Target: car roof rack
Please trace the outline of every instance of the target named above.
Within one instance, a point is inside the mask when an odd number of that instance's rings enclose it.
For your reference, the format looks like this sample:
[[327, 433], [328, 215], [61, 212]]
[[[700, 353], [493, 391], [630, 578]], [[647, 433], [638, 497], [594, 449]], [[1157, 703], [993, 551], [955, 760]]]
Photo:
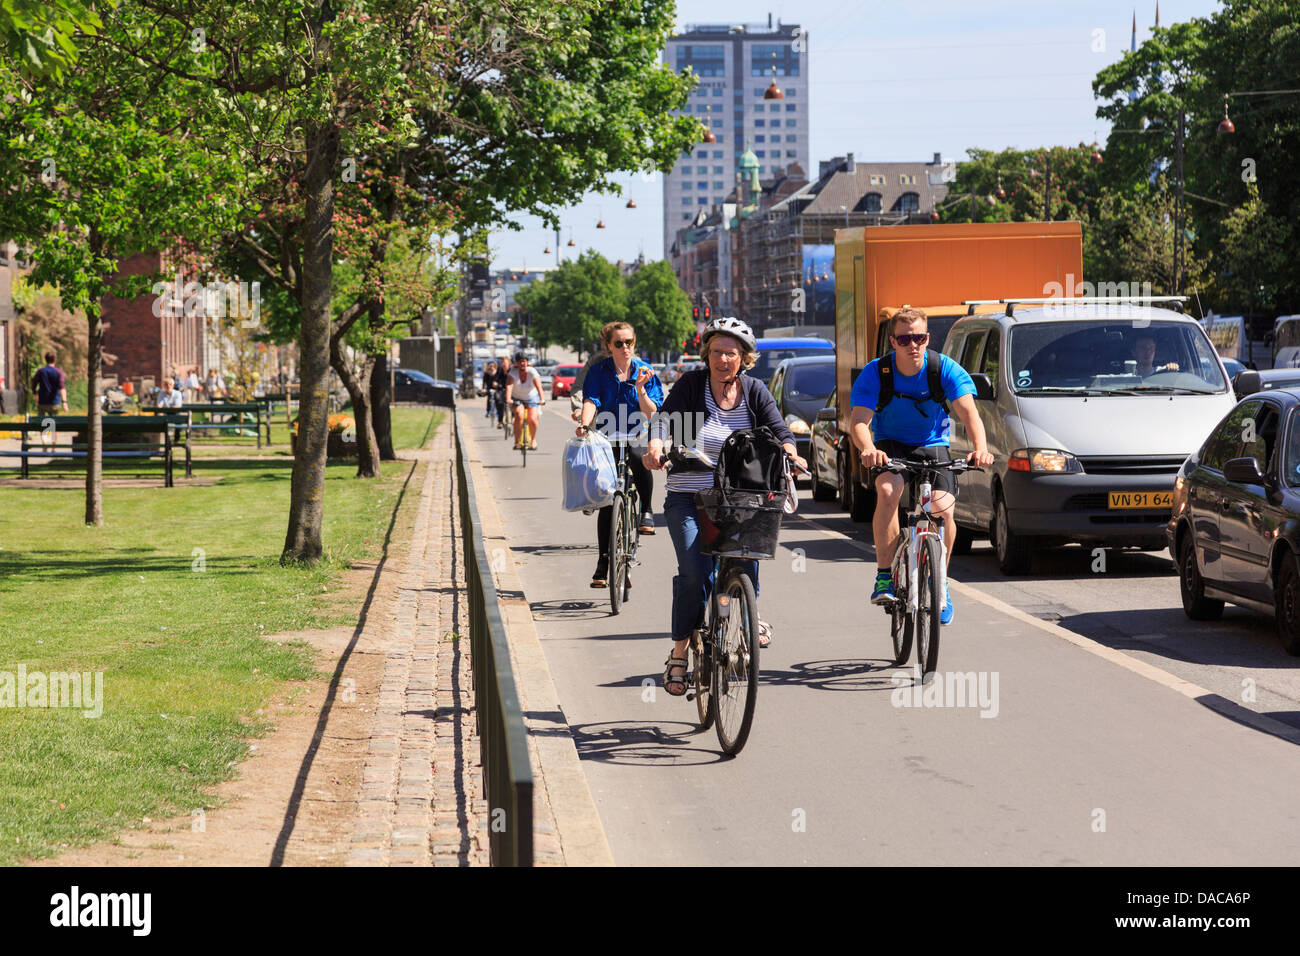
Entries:
[[1184, 312], [1183, 304], [1191, 300], [1189, 296], [1107, 296], [1071, 297], [1058, 296], [1054, 297], [1022, 298], [1006, 298], [994, 300], [963, 300], [961, 304], [968, 306], [968, 315], [973, 315], [976, 306], [995, 304], [1006, 304], [1006, 316], [1013, 317], [1015, 305], [1065, 304], [1074, 305], [1097, 304], [1146, 303], [1170, 302], [1175, 304], [1178, 313]]

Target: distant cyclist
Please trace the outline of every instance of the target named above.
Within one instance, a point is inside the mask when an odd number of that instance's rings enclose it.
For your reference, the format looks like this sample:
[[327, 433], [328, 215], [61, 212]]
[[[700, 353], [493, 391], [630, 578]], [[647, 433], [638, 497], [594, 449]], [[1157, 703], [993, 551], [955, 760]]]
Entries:
[[530, 366], [527, 356], [522, 352], [517, 352], [514, 357], [514, 363], [507, 376], [508, 398], [513, 403], [514, 415], [514, 448], [520, 448], [523, 422], [526, 414], [530, 429], [531, 439], [528, 450], [537, 450], [537, 436], [541, 405], [545, 404], [544, 393], [539, 373]]
[[[949, 406], [965, 426], [975, 448], [966, 458], [973, 466], [989, 466], [994, 459], [988, 452], [985, 432], [974, 403], [975, 386], [969, 374], [953, 359], [928, 350], [928, 318], [922, 310], [903, 308], [892, 317], [890, 338], [895, 351], [866, 365], [851, 388], [852, 438], [861, 451], [861, 466], [876, 470], [894, 458], [949, 461]], [[898, 512], [905, 482], [902, 476], [883, 471], [874, 478], [877, 498], [873, 527], [878, 567], [871, 603], [884, 604], [895, 599], [891, 568], [900, 540]], [[931, 504], [931, 515], [943, 521], [946, 553], [950, 560], [957, 530], [953, 510], [956, 493], [956, 477], [948, 470], [937, 471]], [[941, 622], [948, 625], [955, 614], [946, 583]]]
[[503, 429], [507, 427], [504, 421], [505, 414], [507, 409], [506, 391], [510, 369], [510, 360], [508, 356], [502, 355], [498, 361], [494, 379], [495, 383], [497, 401], [496, 405], [498, 425]]

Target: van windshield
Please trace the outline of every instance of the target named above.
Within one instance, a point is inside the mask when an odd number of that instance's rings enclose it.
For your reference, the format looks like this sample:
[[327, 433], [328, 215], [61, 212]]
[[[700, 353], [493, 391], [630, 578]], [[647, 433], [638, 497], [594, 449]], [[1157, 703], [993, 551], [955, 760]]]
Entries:
[[1011, 369], [1008, 374], [1017, 393], [1046, 394], [1069, 394], [1217, 393], [1228, 389], [1218, 359], [1200, 326], [1192, 322], [1153, 322], [1138, 328], [1133, 321], [1047, 321], [1014, 325], [1010, 334]]

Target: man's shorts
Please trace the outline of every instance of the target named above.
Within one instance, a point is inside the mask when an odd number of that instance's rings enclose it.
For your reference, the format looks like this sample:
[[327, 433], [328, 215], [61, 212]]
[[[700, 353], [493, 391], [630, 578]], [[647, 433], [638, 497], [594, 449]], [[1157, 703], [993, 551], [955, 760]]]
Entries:
[[[882, 439], [875, 442], [876, 449], [884, 452], [891, 460], [896, 458], [918, 460], [951, 461], [950, 447], [944, 445], [927, 446], [911, 445], [890, 439]], [[947, 469], [938, 471], [932, 484], [932, 491], [944, 491], [957, 497], [957, 486], [956, 475]], [[905, 506], [910, 510], [915, 506], [909, 493]], [[879, 473], [882, 469], [873, 469], [872, 482]]]
[[55, 416], [59, 415], [62, 406], [59, 404], [51, 404], [47, 405], [38, 403], [37, 408], [38, 414]]

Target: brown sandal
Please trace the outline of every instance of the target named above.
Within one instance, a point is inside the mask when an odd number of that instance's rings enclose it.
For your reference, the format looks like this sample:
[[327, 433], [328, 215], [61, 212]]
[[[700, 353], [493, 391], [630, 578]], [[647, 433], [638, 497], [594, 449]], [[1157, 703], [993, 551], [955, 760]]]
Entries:
[[590, 587], [594, 589], [604, 589], [608, 587], [606, 579], [602, 578], [593, 578], [591, 582]]

